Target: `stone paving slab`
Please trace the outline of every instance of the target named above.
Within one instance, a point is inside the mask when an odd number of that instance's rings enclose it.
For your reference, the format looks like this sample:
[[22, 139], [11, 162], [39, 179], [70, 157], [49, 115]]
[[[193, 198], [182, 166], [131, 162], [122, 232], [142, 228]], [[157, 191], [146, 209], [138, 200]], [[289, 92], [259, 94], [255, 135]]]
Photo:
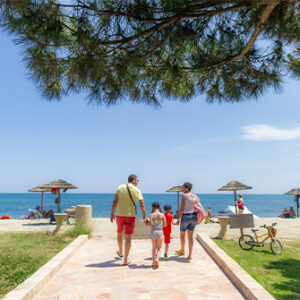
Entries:
[[151, 240], [133, 240], [130, 258], [132, 263], [128, 266], [121, 266], [122, 261], [115, 257], [116, 241], [110, 240], [100, 240], [92, 239], [87, 242], [56, 274], [40, 292], [33, 298], [34, 300], [67, 299], [73, 300], [80, 299], [86, 300], [99, 299], [125, 300], [142, 299], [176, 300], [223, 299], [234, 300], [244, 298], [201, 246], [195, 241], [193, 260], [189, 262], [186, 258], [173, 255], [175, 249], [179, 249], [179, 240], [171, 240], [170, 257], [168, 261], [161, 260], [159, 269], [153, 270], [151, 266]]

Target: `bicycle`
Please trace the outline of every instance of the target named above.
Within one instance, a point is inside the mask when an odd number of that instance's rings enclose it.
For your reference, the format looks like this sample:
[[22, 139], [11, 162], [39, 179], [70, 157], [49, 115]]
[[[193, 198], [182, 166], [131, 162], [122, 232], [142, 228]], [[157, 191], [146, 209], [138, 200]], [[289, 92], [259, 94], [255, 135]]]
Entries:
[[[282, 252], [282, 246], [280, 242], [275, 238], [277, 231], [274, 227], [278, 224], [276, 223], [272, 223], [272, 225], [268, 226], [265, 224], [259, 227], [262, 227], [266, 229], [267, 229], [267, 233], [261, 235], [257, 235], [256, 232], [260, 230], [258, 229], [251, 229], [255, 236], [255, 240], [252, 235], [246, 234], [242, 235], [239, 239], [239, 243], [240, 247], [244, 250], [250, 250], [255, 246], [259, 247], [263, 247], [266, 240], [271, 239], [270, 246], [271, 250], [274, 255], [280, 255]], [[260, 241], [259, 242], [259, 238], [265, 237], [263, 236], [267, 237]]]

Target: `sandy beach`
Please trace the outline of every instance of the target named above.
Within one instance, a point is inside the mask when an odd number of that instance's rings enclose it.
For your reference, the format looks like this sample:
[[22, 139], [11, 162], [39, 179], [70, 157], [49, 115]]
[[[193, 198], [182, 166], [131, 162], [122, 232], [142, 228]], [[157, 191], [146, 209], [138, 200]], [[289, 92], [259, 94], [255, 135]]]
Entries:
[[[300, 218], [296, 219], [268, 218], [255, 219], [255, 228], [260, 229], [261, 234], [267, 231], [263, 228], [258, 227], [264, 224], [269, 225], [277, 221], [277, 227], [278, 232], [277, 235], [278, 239], [290, 241], [291, 240], [300, 239]], [[13, 220], [0, 220], [0, 232], [23, 232], [46, 231], [52, 231], [55, 229], [55, 225], [50, 225], [48, 220], [39, 219], [35, 220]], [[93, 237], [104, 239], [116, 239], [116, 223], [112, 224], [108, 218], [92, 218], [93, 233]], [[203, 223], [196, 227], [195, 232], [205, 232], [211, 237], [216, 237], [220, 229], [220, 225], [216, 223], [205, 224]], [[240, 235], [239, 229], [231, 229], [228, 227], [229, 234], [233, 239], [238, 239]], [[172, 238], [179, 238], [179, 226], [172, 226]], [[75, 225], [71, 223], [71, 225], [64, 225], [64, 229], [70, 228]], [[251, 229], [244, 229], [244, 233], [251, 233]]]

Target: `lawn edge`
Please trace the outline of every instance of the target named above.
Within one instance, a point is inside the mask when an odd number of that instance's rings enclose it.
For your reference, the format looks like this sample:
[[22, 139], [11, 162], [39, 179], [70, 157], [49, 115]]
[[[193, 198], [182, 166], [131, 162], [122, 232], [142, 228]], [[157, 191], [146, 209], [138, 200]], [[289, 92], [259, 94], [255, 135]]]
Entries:
[[14, 289], [4, 296], [3, 300], [28, 300], [33, 298], [44, 286], [61, 268], [79, 249], [88, 239], [88, 235], [80, 235], [66, 247], [56, 255], [52, 259], [39, 269], [22, 283]]
[[204, 233], [198, 233], [196, 239], [200, 244], [212, 258], [225, 274], [242, 294], [246, 299], [253, 300], [267, 300], [276, 299], [268, 292], [253, 278], [236, 262], [230, 257], [219, 247]]

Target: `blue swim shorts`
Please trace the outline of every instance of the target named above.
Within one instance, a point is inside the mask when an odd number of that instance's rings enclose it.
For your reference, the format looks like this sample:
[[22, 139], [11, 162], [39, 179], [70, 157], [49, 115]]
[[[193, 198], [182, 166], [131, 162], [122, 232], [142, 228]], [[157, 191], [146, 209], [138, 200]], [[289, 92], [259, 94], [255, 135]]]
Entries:
[[197, 215], [195, 214], [185, 214], [187, 215], [182, 215], [180, 225], [180, 231], [185, 231], [183, 232], [187, 231], [185, 230], [194, 231], [197, 221]]

